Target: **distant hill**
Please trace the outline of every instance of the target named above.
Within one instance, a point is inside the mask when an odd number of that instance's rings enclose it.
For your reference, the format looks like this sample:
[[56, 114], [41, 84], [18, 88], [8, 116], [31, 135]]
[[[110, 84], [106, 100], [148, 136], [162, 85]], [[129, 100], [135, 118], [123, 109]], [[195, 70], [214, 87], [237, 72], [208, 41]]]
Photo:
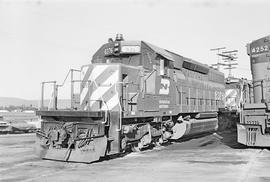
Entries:
[[[36, 107], [36, 109], [39, 105], [40, 100], [28, 100], [19, 98], [9, 97], [0, 97], [0, 107], [15, 106], [29, 106]], [[58, 107], [61, 108], [67, 107], [70, 106], [70, 100], [64, 99], [60, 99], [62, 100], [58, 100]], [[49, 100], [44, 100], [44, 105], [47, 106], [48, 106], [49, 102]]]
[[39, 102], [38, 100], [27, 100], [19, 98], [7, 97], [0, 97], [0, 106], [8, 106], [12, 105], [15, 106], [21, 106], [23, 105], [28, 106], [32, 105], [33, 107], [37, 107]]

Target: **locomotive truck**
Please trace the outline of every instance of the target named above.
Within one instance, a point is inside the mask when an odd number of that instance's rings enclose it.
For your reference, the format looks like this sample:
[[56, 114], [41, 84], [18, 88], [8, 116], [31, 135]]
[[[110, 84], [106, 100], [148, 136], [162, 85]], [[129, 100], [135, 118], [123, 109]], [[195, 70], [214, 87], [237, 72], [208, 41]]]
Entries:
[[253, 91], [253, 99], [250, 100], [250, 102], [246, 102], [243, 106], [240, 117], [240, 122], [238, 125], [237, 123], [238, 142], [248, 146], [270, 147], [270, 82], [270, 50], [269, 52], [270, 44], [270, 36], [267, 36], [254, 41], [247, 45], [247, 53], [250, 57], [251, 70], [252, 74], [252, 85], [250, 86], [250, 90]]
[[[89, 163], [98, 160], [102, 157], [123, 153], [128, 149], [136, 151], [140, 150], [151, 145], [159, 145], [170, 140], [175, 140], [205, 132], [215, 131], [218, 126], [217, 112], [219, 107], [224, 107], [224, 74], [206, 65], [154, 45], [144, 41], [125, 41], [120, 33], [115, 40], [109, 39], [108, 43], [101, 46], [93, 56], [90, 64], [82, 66], [79, 71], [81, 76], [79, 80], [73, 80], [73, 70], [70, 71], [71, 77], [71, 109], [58, 109], [58, 90], [61, 86], [54, 81], [42, 83], [42, 89], [41, 108], [35, 113], [42, 118], [41, 128], [37, 133], [37, 150], [41, 158], [48, 159]], [[51, 107], [44, 107], [44, 85], [50, 83], [54, 85]], [[79, 83], [81, 88], [79, 93], [74, 93], [74, 83]]]

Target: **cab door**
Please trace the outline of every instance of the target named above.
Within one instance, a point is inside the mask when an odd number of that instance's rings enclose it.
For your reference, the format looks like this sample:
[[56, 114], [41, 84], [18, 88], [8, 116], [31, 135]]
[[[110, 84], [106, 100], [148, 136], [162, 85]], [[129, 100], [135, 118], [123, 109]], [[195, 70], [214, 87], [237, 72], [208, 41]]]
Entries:
[[143, 110], [146, 111], [155, 111], [153, 112], [159, 111], [158, 103], [157, 88], [158, 83], [157, 82], [157, 74], [156, 70], [146, 70], [144, 73], [143, 81], [144, 87], [144, 92], [142, 96]]

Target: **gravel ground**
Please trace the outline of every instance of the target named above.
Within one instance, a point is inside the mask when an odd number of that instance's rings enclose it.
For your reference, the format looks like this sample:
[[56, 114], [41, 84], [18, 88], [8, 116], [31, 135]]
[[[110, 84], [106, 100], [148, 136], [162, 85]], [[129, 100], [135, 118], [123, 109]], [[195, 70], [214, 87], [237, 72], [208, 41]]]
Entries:
[[137, 153], [131, 153], [118, 157], [109, 160], [107, 159], [94, 163], [90, 164], [68, 163], [45, 160], [41, 160], [35, 156], [33, 150], [35, 135], [31, 134], [3, 135], [0, 136], [0, 180], [3, 181], [84, 181], [96, 181], [100, 182], [107, 181], [123, 182], [128, 181], [145, 181], [149, 182], [180, 181], [198, 181], [202, 182], [217, 181], [221, 182], [226, 181], [230, 182], [239, 181], [248, 181], [252, 182], [259, 181], [270, 181], [270, 175], [269, 171], [270, 163], [270, 152], [266, 149], [254, 149], [246, 148], [236, 143], [236, 132], [227, 131], [222, 133], [205, 135], [199, 138], [191, 139], [155, 148], [151, 150], [147, 150]]

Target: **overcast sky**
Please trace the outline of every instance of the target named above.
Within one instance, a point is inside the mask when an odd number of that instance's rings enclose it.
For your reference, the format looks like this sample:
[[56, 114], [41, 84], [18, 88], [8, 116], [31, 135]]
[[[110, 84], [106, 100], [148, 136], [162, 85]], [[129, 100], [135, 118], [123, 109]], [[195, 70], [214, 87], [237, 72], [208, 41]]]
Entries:
[[40, 82], [48, 80], [54, 80], [62, 82], [70, 68], [78, 68], [82, 65], [89, 64], [92, 56], [97, 49], [111, 37], [115, 37], [115, 33], [123, 33], [125, 40], [144, 40], [182, 55], [207, 64], [216, 63], [217, 57], [209, 49], [222, 46], [226, 46], [229, 50], [238, 49], [239, 64], [238, 69], [233, 71], [233, 76], [251, 78], [250, 72], [249, 59], [246, 53], [246, 44], [256, 39], [270, 34], [270, 3], [262, 0], [250, 1], [252, 0], [235, 1], [215, 0], [211, 1], [195, 0], [178, 1], [174, 0], [114, 0], [72, 1], [42, 0], [12, 1], [0, 0], [0, 96], [9, 97], [17, 97], [27, 99], [40, 99]]

